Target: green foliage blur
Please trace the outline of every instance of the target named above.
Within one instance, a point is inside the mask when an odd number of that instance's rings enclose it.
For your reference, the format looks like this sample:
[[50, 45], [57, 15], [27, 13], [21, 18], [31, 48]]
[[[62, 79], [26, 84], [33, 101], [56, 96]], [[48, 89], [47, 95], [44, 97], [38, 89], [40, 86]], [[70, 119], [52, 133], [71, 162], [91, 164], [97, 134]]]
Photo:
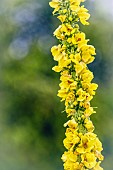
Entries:
[[[47, 3], [50, 1], [38, 0], [28, 1], [16, 0], [1, 0], [0, 3], [0, 79], [0, 166], [1, 170], [63, 170], [62, 161], [59, 159], [64, 151], [63, 142], [65, 130], [63, 126], [67, 119], [66, 114], [61, 112], [64, 110], [64, 105], [57, 96], [57, 91], [59, 88], [59, 75], [50, 69], [55, 65], [49, 49], [54, 45], [58, 43], [53, 36], [53, 32], [57, 27], [59, 23], [56, 17], [52, 17], [52, 10]], [[113, 56], [112, 58], [113, 50], [113, 22], [110, 18], [113, 14], [107, 15], [104, 10], [103, 1], [96, 1], [87, 1], [86, 5], [89, 10], [91, 15], [90, 26], [87, 27], [81, 26], [81, 30], [85, 32], [87, 36], [90, 40], [90, 44], [95, 46], [97, 53], [95, 61], [89, 65], [90, 70], [94, 72], [95, 77], [94, 81], [99, 84], [99, 87], [92, 103], [93, 106], [98, 107], [96, 114], [92, 115], [92, 119], [96, 128], [95, 131], [103, 143], [105, 160], [103, 163], [103, 167], [108, 170], [112, 170], [113, 148], [113, 92], [112, 88], [113, 84]]]

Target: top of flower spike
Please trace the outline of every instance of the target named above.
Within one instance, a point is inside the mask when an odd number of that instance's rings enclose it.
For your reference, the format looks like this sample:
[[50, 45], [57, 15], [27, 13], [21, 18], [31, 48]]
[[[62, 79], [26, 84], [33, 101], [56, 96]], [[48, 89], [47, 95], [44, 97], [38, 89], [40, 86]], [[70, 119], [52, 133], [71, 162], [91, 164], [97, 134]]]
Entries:
[[[63, 0], [52, 0], [50, 3], [49, 1], [49, 5], [53, 8], [57, 8], [62, 1], [63, 3]], [[72, 3], [80, 4], [80, 3], [85, 1], [85, 0], [65, 0], [66, 3], [66, 1], [69, 2], [70, 1], [71, 5]], [[74, 5], [76, 4], [73, 4]]]
[[[56, 17], [63, 23], [63, 22], [68, 21], [72, 21], [73, 20], [73, 21], [74, 23], [79, 21], [80, 19], [80, 22], [84, 25], [88, 25], [90, 24], [86, 21], [90, 18], [90, 14], [89, 14], [87, 9], [82, 5], [83, 6], [80, 6], [81, 2], [83, 2], [86, 0], [51, 0], [53, 1], [49, 2], [49, 5], [53, 8], [54, 8], [53, 14], [54, 14], [57, 12], [58, 12], [57, 14], [60, 16]], [[71, 14], [69, 18], [68, 15], [70, 13], [71, 11]], [[73, 18], [74, 18], [74, 20], [72, 19]]]

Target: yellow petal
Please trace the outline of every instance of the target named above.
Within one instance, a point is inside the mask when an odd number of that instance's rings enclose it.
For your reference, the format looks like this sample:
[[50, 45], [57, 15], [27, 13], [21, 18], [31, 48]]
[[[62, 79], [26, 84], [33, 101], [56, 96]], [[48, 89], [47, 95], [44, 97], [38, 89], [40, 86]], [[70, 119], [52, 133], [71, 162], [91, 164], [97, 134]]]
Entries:
[[55, 72], [59, 72], [63, 69], [58, 66], [55, 66], [51, 69], [54, 70]]
[[62, 23], [65, 21], [66, 17], [66, 15], [61, 15], [57, 17]]
[[53, 0], [55, 1], [49, 2], [49, 5], [53, 8], [57, 8], [59, 4], [58, 0]]

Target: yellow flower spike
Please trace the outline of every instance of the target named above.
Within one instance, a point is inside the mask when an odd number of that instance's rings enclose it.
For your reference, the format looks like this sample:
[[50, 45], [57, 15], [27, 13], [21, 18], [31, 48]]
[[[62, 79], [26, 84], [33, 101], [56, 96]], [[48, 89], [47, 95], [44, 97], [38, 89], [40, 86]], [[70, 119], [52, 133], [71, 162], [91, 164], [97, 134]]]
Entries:
[[93, 56], [96, 55], [95, 49], [92, 45], [88, 45], [89, 39], [86, 39], [86, 36], [84, 32], [80, 31], [79, 24], [78, 26], [79, 21], [84, 25], [89, 25], [88, 20], [90, 16], [87, 9], [82, 5], [81, 7], [81, 2], [84, 2], [84, 0], [53, 0], [49, 3], [52, 8], [54, 8], [53, 14], [56, 13], [57, 17], [61, 22], [61, 25], [54, 31], [54, 35], [59, 41], [59, 45], [52, 46], [51, 50], [54, 60], [58, 62], [58, 65], [51, 68], [56, 72], [60, 72], [60, 80], [59, 89], [57, 94], [65, 104], [65, 111], [67, 115], [70, 119], [63, 125], [66, 127], [65, 138], [63, 141], [63, 143], [67, 151], [65, 151], [61, 158], [64, 163], [64, 170], [104, 170], [100, 166], [101, 161], [105, 158], [103, 156], [101, 153], [103, 149], [102, 144], [94, 132], [94, 126], [91, 120], [90, 121], [90, 116], [94, 113], [96, 113], [90, 103], [93, 97], [98, 86], [96, 83], [92, 83], [94, 76], [92, 72], [89, 69], [87, 65], [94, 61], [95, 57]]

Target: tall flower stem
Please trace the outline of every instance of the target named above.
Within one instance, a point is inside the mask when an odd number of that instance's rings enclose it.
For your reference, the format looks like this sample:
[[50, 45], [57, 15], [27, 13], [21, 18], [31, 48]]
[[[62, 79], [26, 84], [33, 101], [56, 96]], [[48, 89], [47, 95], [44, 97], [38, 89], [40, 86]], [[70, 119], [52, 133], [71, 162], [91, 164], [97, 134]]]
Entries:
[[80, 31], [79, 25], [80, 21], [83, 25], [89, 25], [88, 20], [90, 16], [87, 9], [81, 4], [85, 0], [52, 0], [49, 4], [53, 9], [54, 7], [53, 15], [57, 15], [57, 18], [61, 21], [61, 25], [55, 30], [54, 35], [59, 40], [59, 44], [52, 47], [51, 50], [54, 60], [58, 62], [58, 65], [53, 67], [54, 72], [60, 72], [60, 78], [61, 82], [59, 83], [60, 88], [58, 92], [58, 95], [65, 104], [65, 111], [69, 120], [63, 125], [66, 127], [66, 131], [65, 135], [66, 137], [63, 142], [66, 149], [61, 159], [63, 160], [64, 164], [64, 170], [103, 170], [100, 164], [103, 159], [101, 152], [103, 150], [102, 145], [96, 134], [94, 132], [94, 126], [91, 120], [90, 121], [90, 116], [95, 112], [93, 108], [90, 103], [93, 97], [98, 86], [96, 83], [91, 83], [94, 77], [93, 73], [89, 69], [87, 65], [94, 61], [96, 53], [95, 54], [95, 49], [92, 45], [88, 45], [89, 39], [86, 39], [86, 36], [84, 32]]

